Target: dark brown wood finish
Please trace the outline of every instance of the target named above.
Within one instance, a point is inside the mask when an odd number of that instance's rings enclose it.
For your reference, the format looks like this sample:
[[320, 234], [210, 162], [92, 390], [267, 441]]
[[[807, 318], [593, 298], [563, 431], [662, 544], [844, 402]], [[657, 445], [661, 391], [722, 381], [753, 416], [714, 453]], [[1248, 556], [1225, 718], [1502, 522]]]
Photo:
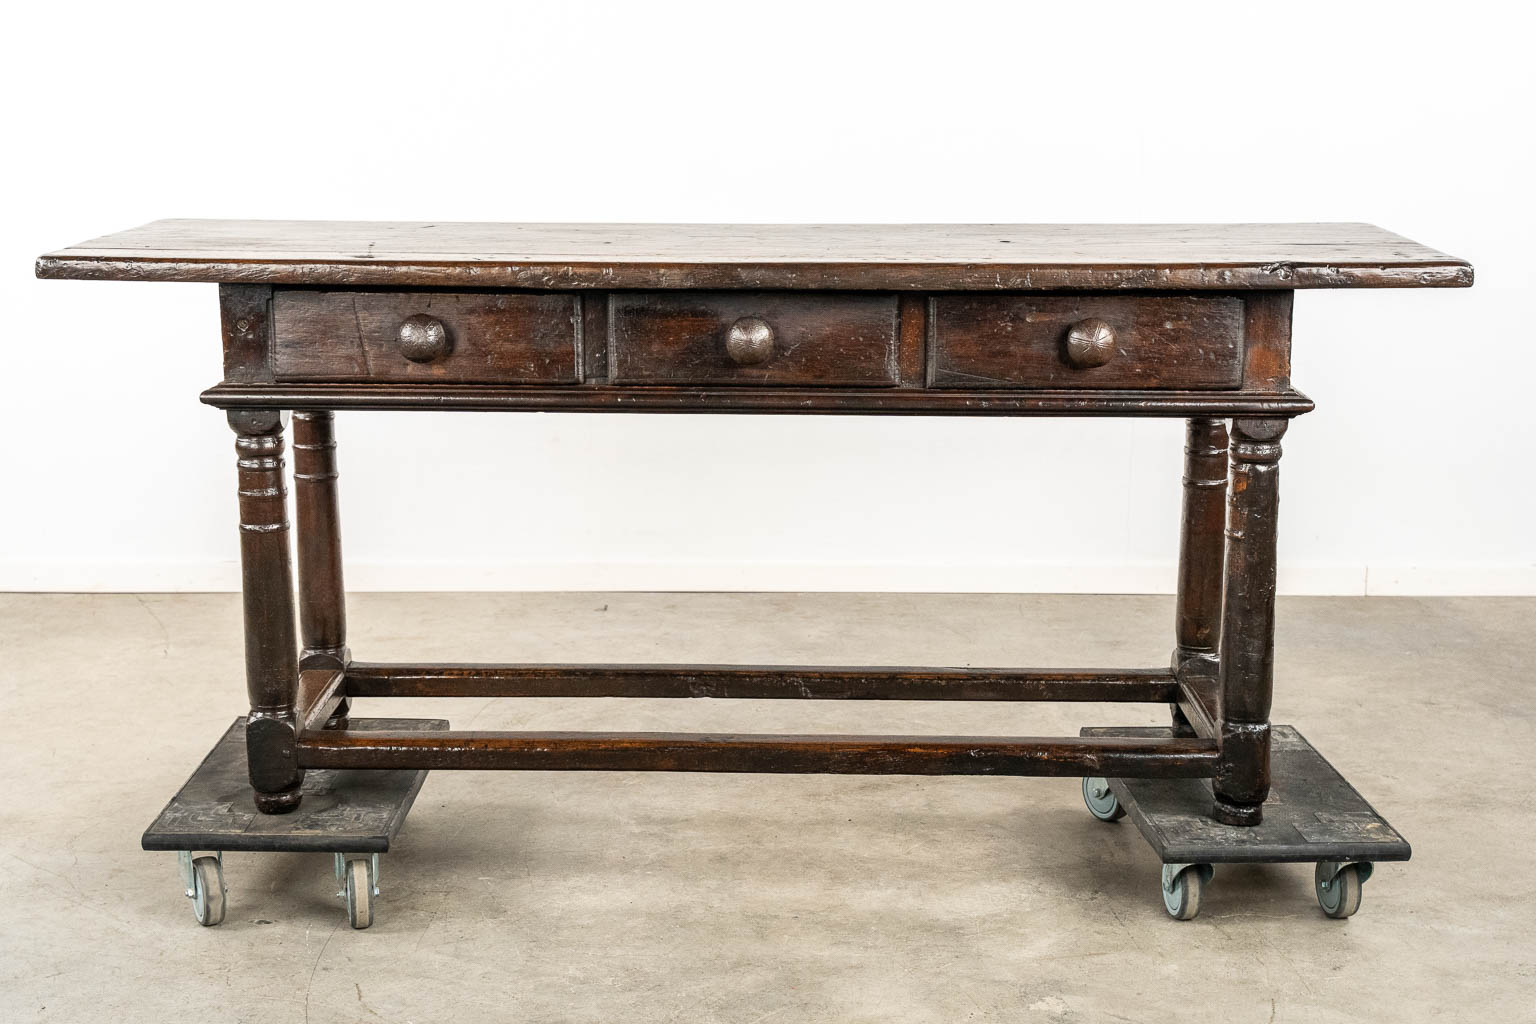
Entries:
[[1291, 326], [1294, 292], [1253, 292], [1245, 295], [1245, 340], [1243, 390], [1257, 393], [1284, 393], [1291, 390], [1290, 372]]
[[251, 711], [246, 733], [251, 781], [259, 808], [265, 813], [285, 813], [298, 807], [303, 773], [296, 760], [295, 713], [298, 679], [298, 656], [294, 625], [293, 580], [290, 561], [283, 451], [283, 418], [275, 410], [230, 412], [229, 421], [236, 434], [247, 685]]
[[978, 291], [1099, 290], [1231, 291], [1355, 287], [1465, 287], [1473, 281], [1469, 264], [1369, 224], [704, 225], [164, 220], [83, 243], [39, 258], [38, 277], [372, 287], [488, 287], [530, 289], [733, 289]]
[[1164, 702], [1178, 699], [1179, 688], [1170, 670], [1028, 669], [635, 664], [631, 665], [404, 665], [352, 663], [346, 673], [346, 694], [363, 697], [601, 697], [1009, 701]]
[[302, 640], [301, 668], [326, 666], [344, 668], [349, 657], [346, 645], [346, 620], [337, 483], [338, 478], [333, 414], [328, 411], [310, 410], [293, 413], [295, 501], [297, 516], [298, 606]]
[[[1319, 287], [1469, 286], [1468, 264], [1368, 225], [600, 225], [163, 221], [39, 258], [39, 277], [220, 282], [225, 377], [202, 400], [226, 411], [237, 434], [250, 722], [244, 734], [257, 806], [270, 813], [296, 807], [303, 767], [1059, 775], [1213, 779], [1215, 819], [1249, 827], [1261, 822], [1269, 781], [1278, 446], [1289, 419], [1313, 408], [1289, 380], [1293, 291]], [[332, 411], [370, 409], [1012, 416], [1162, 416], [1188, 419], [1175, 648], [1170, 668], [1146, 670], [680, 665], [389, 665], [350, 662], [346, 638]], [[398, 728], [348, 726], [349, 697], [669, 697], [1171, 703], [1177, 735], [1025, 738], [445, 732], [403, 721]], [[296, 634], [282, 474], [283, 425], [279, 410], [294, 410], [302, 669]]]
[[1240, 386], [1243, 366], [1244, 302], [1238, 296], [1006, 295], [942, 295], [929, 300], [931, 383], [937, 387], [983, 388], [998, 387], [1114, 389], [1228, 389]]
[[1287, 420], [1235, 419], [1230, 440], [1231, 480], [1229, 490], [1225, 584], [1221, 637], [1219, 712], [1221, 754], [1213, 784], [1215, 797], [1213, 818], [1231, 825], [1257, 825], [1262, 819], [1262, 804], [1269, 791], [1270, 708], [1272, 696], [1279, 458]]
[[341, 668], [321, 667], [300, 670], [296, 704], [296, 726], [299, 734], [328, 727], [337, 728], [345, 727], [349, 720], [342, 708], [346, 698], [346, 674]]
[[1225, 420], [1193, 417], [1187, 421], [1183, 486], [1182, 524], [1177, 583], [1175, 671], [1211, 676], [1216, 674], [1220, 636], [1228, 472], [1228, 433]]
[[1180, 693], [1175, 705], [1174, 726], [1179, 735], [1195, 735], [1204, 738], [1216, 738], [1220, 735], [1218, 702], [1219, 694], [1219, 677], [1185, 673], [1179, 680]]
[[273, 372], [278, 381], [318, 380], [392, 382], [433, 381], [500, 383], [577, 383], [581, 378], [581, 321], [579, 296], [558, 293], [330, 291], [280, 288], [273, 296]]
[[607, 333], [610, 384], [757, 384], [787, 386], [889, 386], [898, 382], [898, 304], [895, 295], [800, 295], [792, 293], [739, 292], [619, 293], [609, 294]]
[[608, 373], [608, 299], [605, 293], [588, 291], [580, 294], [583, 380], [595, 384], [605, 383]]
[[926, 299], [920, 295], [902, 294], [899, 298], [898, 374], [901, 385], [905, 387], [918, 388], [926, 386], [926, 344], [927, 326]]
[[226, 383], [250, 385], [272, 384], [273, 378], [271, 364], [271, 288], [266, 286], [229, 284], [220, 286], [220, 308], [224, 361], [224, 379]]
[[277, 406], [291, 409], [606, 412], [874, 415], [1173, 417], [1246, 415], [1290, 418], [1313, 410], [1312, 399], [1294, 390], [1271, 393], [1197, 391], [977, 390], [958, 391], [899, 388], [658, 387], [654, 386], [554, 387], [539, 388], [473, 385], [323, 384], [267, 386], [222, 383], [202, 393], [203, 402], [222, 409]]
[[[1222, 607], [1228, 456], [1228, 434], [1225, 420], [1193, 417], [1187, 421], [1180, 546], [1176, 594], [1176, 644], [1172, 656], [1172, 667], [1179, 680], [1214, 679], [1219, 669], [1219, 647]], [[1177, 699], [1171, 708], [1175, 733], [1182, 735], [1213, 735], [1198, 728]]]
[[307, 733], [299, 742], [301, 763], [310, 768], [337, 767], [459, 769], [948, 775], [1208, 777], [1216, 755], [1214, 741], [1184, 738], [1112, 741], [1069, 738], [1009, 738], [810, 735], [737, 735], [650, 733], [383, 732], [342, 729]]

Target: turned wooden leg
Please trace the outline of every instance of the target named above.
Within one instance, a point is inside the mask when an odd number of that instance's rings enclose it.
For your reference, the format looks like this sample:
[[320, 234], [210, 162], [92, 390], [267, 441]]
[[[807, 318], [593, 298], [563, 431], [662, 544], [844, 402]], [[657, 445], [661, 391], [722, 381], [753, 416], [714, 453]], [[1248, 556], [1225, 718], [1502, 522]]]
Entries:
[[265, 813], [285, 813], [298, 807], [303, 774], [296, 759], [295, 716], [298, 670], [283, 457], [283, 426], [281, 414], [274, 410], [229, 412], [229, 423], [236, 433], [247, 685], [251, 708], [246, 734], [249, 773], [258, 809]]
[[[1183, 503], [1176, 600], [1176, 643], [1171, 668], [1181, 680], [1197, 677], [1214, 681], [1218, 672], [1218, 655], [1221, 630], [1228, 458], [1228, 433], [1224, 419], [1192, 418], [1187, 421], [1183, 489]], [[1194, 730], [1178, 705], [1171, 706], [1175, 734], [1193, 736]]]
[[[293, 413], [294, 472], [297, 519], [298, 606], [302, 641], [301, 668], [345, 668], [350, 656], [346, 644], [345, 602], [341, 554], [333, 412], [310, 411]], [[326, 725], [333, 728], [345, 725], [350, 703], [344, 696]]]
[[1272, 693], [1278, 494], [1278, 466], [1287, 420], [1234, 419], [1230, 447], [1231, 475], [1220, 652], [1220, 749], [1214, 782], [1214, 818], [1227, 824], [1251, 826], [1262, 821], [1262, 805], [1269, 791], [1270, 713]]

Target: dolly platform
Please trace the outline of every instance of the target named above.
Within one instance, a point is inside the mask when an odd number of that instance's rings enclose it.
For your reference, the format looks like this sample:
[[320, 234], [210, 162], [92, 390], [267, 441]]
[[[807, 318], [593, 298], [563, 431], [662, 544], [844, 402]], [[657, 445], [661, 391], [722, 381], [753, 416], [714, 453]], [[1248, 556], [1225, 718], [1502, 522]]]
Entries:
[[[142, 837], [143, 850], [178, 852], [188, 898], [193, 900], [194, 917], [204, 926], [221, 924], [227, 908], [221, 858], [224, 852], [332, 852], [351, 926], [364, 929], [372, 923], [374, 899], [378, 894], [379, 856], [389, 850], [428, 773], [420, 770], [361, 771], [340, 769], [306, 772], [302, 806], [288, 815], [266, 815], [257, 810], [246, 768], [246, 717], [236, 719]], [[366, 731], [400, 727], [427, 731], [447, 729], [447, 721], [427, 719], [355, 719], [348, 728]], [[194, 856], [198, 851], [210, 851], [212, 855]]]
[[[1213, 874], [1213, 863], [1316, 862], [1314, 885], [1320, 908], [1331, 918], [1347, 918], [1359, 910], [1362, 888], [1377, 862], [1409, 860], [1412, 848], [1292, 725], [1273, 725], [1271, 753], [1275, 782], [1266, 802], [1264, 822], [1254, 827], [1231, 826], [1212, 821], [1208, 814], [1211, 798], [1210, 782], [1200, 779], [1084, 779], [1083, 791], [1088, 810], [1101, 820], [1112, 822], [1128, 815], [1163, 862], [1162, 889], [1165, 907], [1174, 918], [1187, 921], [1199, 914], [1203, 889]], [[1085, 737], [1167, 737], [1167, 728], [1089, 728], [1080, 730]]]

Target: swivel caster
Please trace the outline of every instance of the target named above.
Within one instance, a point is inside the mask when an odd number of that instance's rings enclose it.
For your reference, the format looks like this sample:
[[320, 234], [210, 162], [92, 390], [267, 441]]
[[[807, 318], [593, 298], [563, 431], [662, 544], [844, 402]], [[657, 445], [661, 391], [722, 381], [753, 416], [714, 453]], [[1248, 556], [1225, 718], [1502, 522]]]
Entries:
[[1328, 917], [1336, 919], [1347, 919], [1358, 911], [1363, 893], [1363, 885], [1373, 872], [1373, 865], [1364, 862], [1348, 863], [1326, 861], [1317, 863], [1315, 871], [1315, 890], [1320, 907]]
[[1101, 821], [1112, 822], [1124, 817], [1126, 812], [1113, 792], [1106, 779], [1098, 777], [1083, 778], [1082, 785], [1083, 798], [1090, 812]]
[[222, 875], [222, 853], [194, 858], [191, 851], [179, 851], [178, 857], [185, 886], [185, 895], [192, 900], [194, 916], [200, 926], [215, 927], [224, 920], [226, 909], [226, 889]]
[[1163, 864], [1161, 886], [1165, 909], [1175, 920], [1190, 920], [1196, 917], [1200, 911], [1203, 888], [1213, 875], [1213, 867], [1209, 864], [1173, 864]]
[[378, 882], [379, 854], [365, 855], [351, 855], [336, 853], [335, 858], [335, 870], [337, 879], [343, 888], [336, 894], [345, 900], [348, 920], [352, 928], [361, 930], [369, 927], [373, 920], [373, 899], [379, 895]]

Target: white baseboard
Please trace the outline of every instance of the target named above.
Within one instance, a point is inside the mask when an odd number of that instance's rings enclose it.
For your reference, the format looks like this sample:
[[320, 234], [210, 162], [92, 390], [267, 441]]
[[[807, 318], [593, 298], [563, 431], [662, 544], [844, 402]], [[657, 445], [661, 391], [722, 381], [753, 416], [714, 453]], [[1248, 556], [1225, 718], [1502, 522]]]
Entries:
[[1536, 594], [1536, 565], [1484, 565], [1374, 566], [1368, 567], [1365, 593], [1372, 595], [1404, 595], [1528, 596]]
[[[347, 589], [366, 592], [527, 591], [749, 591], [1031, 593], [1172, 593], [1175, 568], [1166, 564], [1060, 565], [798, 565], [778, 563], [548, 564], [455, 565], [362, 563], [346, 565]], [[1464, 595], [1513, 596], [1536, 595], [1536, 565], [1466, 564], [1412, 566], [1282, 565], [1279, 575], [1280, 592], [1292, 595]], [[231, 561], [183, 563], [143, 562], [61, 564], [0, 562], [0, 592], [225, 592], [239, 589], [239, 567]]]

